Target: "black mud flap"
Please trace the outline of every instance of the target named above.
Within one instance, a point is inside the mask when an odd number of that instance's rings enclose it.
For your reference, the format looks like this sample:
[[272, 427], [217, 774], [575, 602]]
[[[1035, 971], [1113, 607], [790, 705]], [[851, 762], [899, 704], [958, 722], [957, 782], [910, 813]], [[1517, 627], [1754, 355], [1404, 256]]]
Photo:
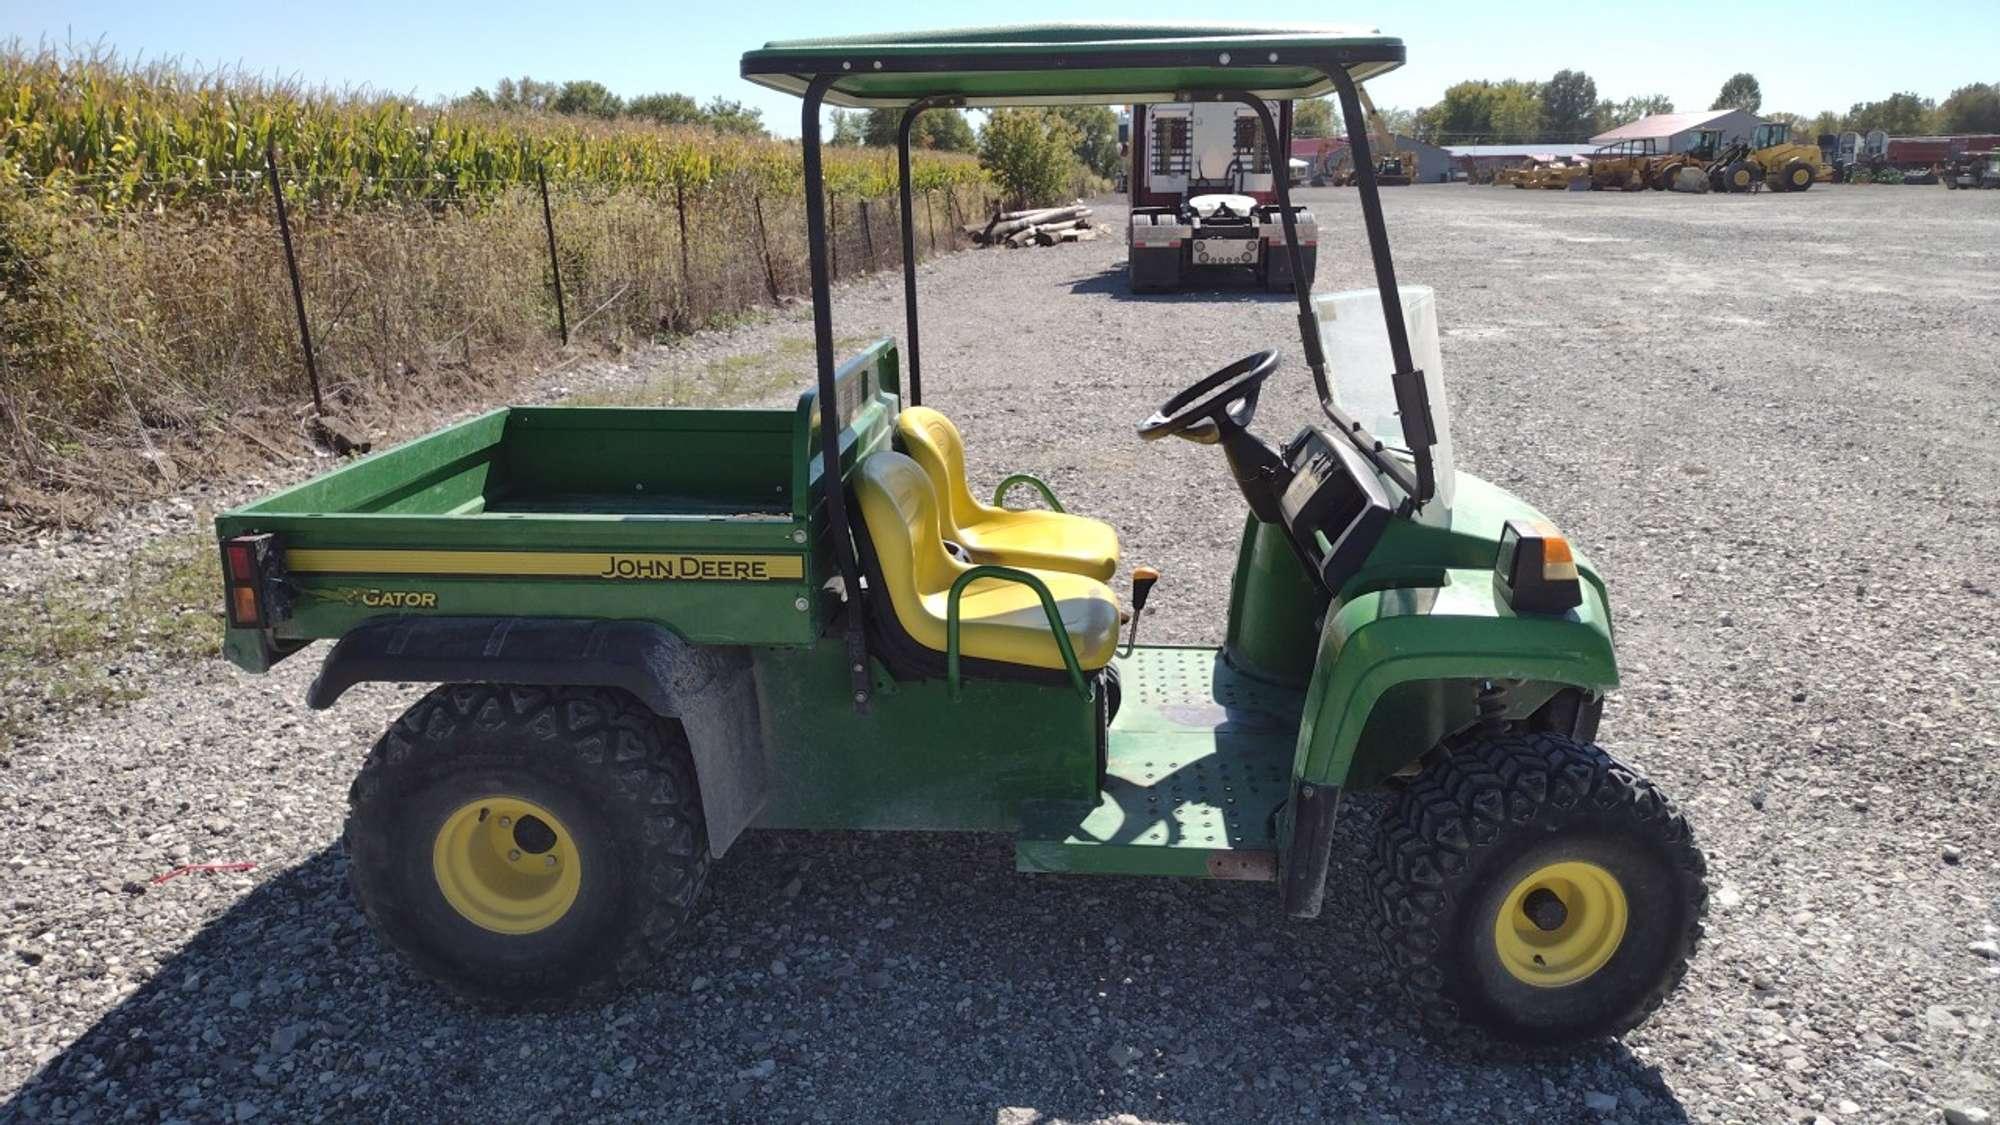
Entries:
[[1295, 788], [1290, 809], [1292, 827], [1290, 843], [1283, 856], [1280, 878], [1282, 905], [1288, 917], [1315, 918], [1321, 913], [1330, 861], [1333, 831], [1341, 795], [1341, 788], [1301, 783]]
[[332, 647], [306, 696], [311, 708], [327, 709], [354, 685], [365, 682], [485, 683], [531, 686], [595, 686], [626, 691], [659, 716], [681, 722], [694, 758], [712, 855], [720, 856], [765, 805], [769, 783], [752, 658], [746, 648], [692, 645], [663, 627], [648, 622], [506, 617], [425, 617], [412, 615], [375, 618], [349, 631]]

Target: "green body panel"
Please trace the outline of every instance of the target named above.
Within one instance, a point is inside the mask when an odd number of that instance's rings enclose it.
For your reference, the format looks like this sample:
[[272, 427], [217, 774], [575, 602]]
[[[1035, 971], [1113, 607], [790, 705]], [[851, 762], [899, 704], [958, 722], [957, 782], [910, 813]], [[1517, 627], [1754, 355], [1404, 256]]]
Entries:
[[1264, 523], [1252, 515], [1247, 518], [1233, 576], [1225, 648], [1228, 660], [1242, 672], [1282, 685], [1303, 688], [1311, 679], [1318, 647], [1319, 621], [1330, 600], [1316, 580], [1305, 570], [1281, 525]]
[[[218, 536], [274, 533], [290, 562], [293, 609], [267, 631], [228, 629], [224, 653], [238, 665], [257, 672], [312, 639], [336, 637], [385, 612], [455, 616], [548, 616], [652, 621], [698, 643], [808, 645], [824, 631], [827, 609], [819, 590], [836, 568], [828, 545], [816, 398], [810, 391], [790, 410], [515, 407], [493, 411], [364, 459], [217, 518]], [[885, 339], [842, 366], [839, 376], [842, 470], [889, 441], [899, 403], [899, 357]], [[756, 559], [783, 577], [755, 581], [616, 573], [616, 559]], [[534, 573], [549, 555], [602, 556], [603, 570], [576, 562], [569, 574]], [[333, 570], [304, 568], [298, 560], [332, 550], [353, 561]], [[478, 573], [466, 573], [466, 552], [479, 552]]]
[[841, 639], [833, 635], [810, 649], [760, 649], [755, 658], [773, 792], [756, 826], [767, 828], [1014, 831], [1027, 803], [1052, 801], [1084, 806], [1096, 800], [1097, 699], [1080, 697], [1067, 685], [968, 679], [954, 702], [943, 678], [895, 681], [877, 669], [877, 689], [865, 715], [853, 708]]
[[[1477, 570], [1449, 569], [1441, 586], [1373, 590], [1341, 603], [1327, 618], [1320, 642], [1318, 673], [1307, 696], [1295, 756], [1295, 773], [1307, 783], [1344, 786], [1375, 704], [1392, 688], [1407, 683], [1484, 680], [1573, 685], [1598, 693], [1617, 685], [1617, 673], [1604, 601], [1593, 585], [1584, 585], [1584, 604], [1564, 616], [1518, 615], [1499, 600], [1490, 567]], [[1439, 734], [1452, 731], [1449, 714], [1432, 710], [1435, 721], [1409, 733], [1401, 761], [1370, 763], [1376, 777], [1432, 748]], [[1397, 700], [1405, 714], [1417, 700]]]
[[1267, 879], [1277, 868], [1271, 816], [1287, 797], [1300, 694], [1241, 676], [1209, 648], [1145, 647], [1118, 661], [1124, 702], [1108, 733], [1106, 786], [1087, 803], [1042, 803], [1029, 809], [1016, 846], [1016, 866], [1023, 871]]
[[1563, 616], [1517, 615], [1494, 590], [1493, 569], [1502, 530], [1508, 520], [1546, 521], [1546, 517], [1520, 498], [1462, 469], [1455, 474], [1455, 497], [1448, 521], [1391, 520], [1363, 568], [1344, 584], [1322, 626], [1293, 763], [1300, 781], [1357, 788], [1375, 784], [1477, 719], [1477, 685], [1489, 679], [1506, 685], [1509, 716], [1525, 716], [1566, 685], [1598, 695], [1618, 684], [1608, 599], [1601, 578], [1583, 553], [1572, 546], [1582, 584], [1583, 604]]
[[1371, 29], [1282, 25], [1051, 23], [776, 41], [742, 56], [741, 73], [751, 81], [789, 93], [802, 93], [815, 73], [838, 74], [824, 101], [829, 105], [878, 107], [903, 105], [923, 95], [950, 95], [975, 105], [1177, 101], [1194, 91], [1248, 90], [1267, 99], [1310, 98], [1330, 93], [1334, 86], [1319, 66], [1302, 65], [1305, 56], [1334, 60], [1359, 82], [1396, 68], [1405, 58], [1402, 42]]

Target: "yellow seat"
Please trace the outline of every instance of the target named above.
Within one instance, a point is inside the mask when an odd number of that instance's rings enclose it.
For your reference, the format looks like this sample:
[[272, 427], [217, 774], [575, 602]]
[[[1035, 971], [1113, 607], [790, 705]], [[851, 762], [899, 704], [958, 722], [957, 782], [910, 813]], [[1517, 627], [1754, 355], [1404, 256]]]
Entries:
[[[947, 651], [947, 612], [950, 587], [973, 566], [953, 558], [944, 548], [939, 523], [939, 506], [926, 473], [910, 457], [883, 449], [867, 456], [853, 474], [855, 494], [880, 580], [903, 632], [917, 644], [941, 654]], [[1023, 583], [982, 577], [968, 584], [960, 599], [960, 652], [963, 657], [1061, 671], [1066, 664], [1037, 593]], [[1030, 570], [1051, 592], [1081, 670], [1087, 673], [1103, 668], [1114, 656], [1120, 611], [1111, 589], [1093, 579], [1072, 573]]]
[[971, 495], [966, 477], [963, 446], [958, 430], [942, 413], [926, 407], [907, 407], [900, 412], [896, 428], [903, 447], [925, 472], [942, 501], [940, 521], [944, 537], [964, 547], [974, 561], [1075, 573], [1107, 581], [1116, 570], [1120, 547], [1115, 529], [1101, 521], [1055, 511], [1010, 509], [982, 504]]

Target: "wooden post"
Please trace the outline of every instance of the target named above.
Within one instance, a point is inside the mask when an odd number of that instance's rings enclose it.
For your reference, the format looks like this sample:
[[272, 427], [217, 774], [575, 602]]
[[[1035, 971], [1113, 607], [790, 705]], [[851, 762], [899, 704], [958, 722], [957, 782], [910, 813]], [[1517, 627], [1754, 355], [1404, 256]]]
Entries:
[[858, 202], [858, 212], [862, 233], [866, 266], [868, 272], [875, 272], [879, 267], [872, 232], [872, 225], [868, 200], [864, 199]]
[[274, 198], [277, 220], [288, 271], [310, 388], [316, 414], [324, 415], [325, 411], [317, 368], [315, 354], [303, 297], [302, 283], [296, 260], [281, 183], [276, 163], [274, 141], [267, 136], [266, 153], [268, 175]]
[[556, 242], [544, 166], [538, 161], [537, 172], [551, 266], [551, 273], [557, 310], [561, 341], [566, 346], [569, 342], [569, 337]]
[[690, 320], [690, 265], [684, 193], [684, 185], [677, 179], [675, 185], [675, 204], [679, 237], [680, 281], [679, 307], [680, 314], [676, 328], [684, 328]]
[[761, 208], [761, 194], [753, 194], [753, 206], [761, 255], [763, 261], [767, 291], [771, 300], [775, 305], [780, 296], [778, 284], [772, 264], [765, 223]]
[[932, 202], [932, 191], [927, 189], [924, 194], [924, 200], [926, 215], [926, 222], [931, 253], [934, 258], [937, 253], [936, 227]]

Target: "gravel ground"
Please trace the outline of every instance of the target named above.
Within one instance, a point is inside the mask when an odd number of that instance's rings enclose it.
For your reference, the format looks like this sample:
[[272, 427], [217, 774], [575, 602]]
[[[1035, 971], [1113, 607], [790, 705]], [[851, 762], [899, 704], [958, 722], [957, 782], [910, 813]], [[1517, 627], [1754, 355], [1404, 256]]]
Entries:
[[[1613, 587], [1626, 685], [1607, 710], [1603, 739], [1682, 800], [1712, 861], [1710, 934], [1682, 992], [1626, 1039], [1555, 1057], [1522, 1057], [1408, 1028], [1358, 918], [1360, 857], [1380, 800], [1350, 803], [1324, 919], [1286, 922], [1269, 886], [1016, 876], [1004, 838], [770, 834], [750, 836], [719, 866], [707, 907], [655, 986], [586, 1010], [522, 1018], [451, 1002], [376, 943], [349, 898], [337, 840], [347, 784], [365, 747], [416, 693], [380, 685], [357, 690], [330, 714], [303, 708], [312, 654], [253, 678], [212, 659], [158, 676], [149, 696], [110, 717], [55, 724], [0, 763], [0, 858], [8, 874], [0, 930], [0, 1119], [586, 1116], [740, 1120], [1168, 1120], [1933, 1121], [2000, 1108], [2000, 492], [2000, 239], [2000, 193], [1832, 187], [1783, 198], [1545, 193], [1437, 185], [1388, 193], [1401, 277], [1438, 288], [1460, 465], [1532, 497], [1595, 556]], [[1070, 506], [1118, 523], [1131, 561], [1164, 568], [1145, 628], [1150, 641], [1218, 642], [1242, 508], [1214, 449], [1134, 440], [1133, 422], [1193, 378], [1264, 345], [1292, 357], [1267, 389], [1259, 429], [1282, 437], [1310, 415], [1289, 304], [1247, 291], [1127, 299], [1116, 238], [1054, 249], [962, 254], [925, 267], [928, 400], [958, 418], [981, 480], [1018, 468], [1045, 474]], [[808, 331], [798, 309], [764, 323], [544, 379], [534, 397], [621, 391], [789, 346]], [[1369, 284], [1352, 193], [1307, 192], [1322, 221], [1320, 289]], [[898, 289], [885, 279], [847, 287], [836, 309], [842, 337], [901, 331]], [[125, 550], [146, 524], [0, 556], [11, 590], [70, 554]], [[255, 870], [147, 881], [181, 862], [254, 861]]]

